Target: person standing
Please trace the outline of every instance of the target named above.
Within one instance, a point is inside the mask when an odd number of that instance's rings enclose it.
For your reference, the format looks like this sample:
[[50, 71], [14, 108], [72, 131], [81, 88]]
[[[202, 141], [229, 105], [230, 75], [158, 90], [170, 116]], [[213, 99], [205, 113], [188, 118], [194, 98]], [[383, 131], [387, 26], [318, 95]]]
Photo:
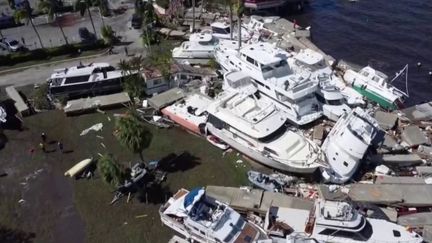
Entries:
[[127, 46], [124, 46], [124, 48], [125, 56], [129, 56], [128, 53], [128, 51]]
[[41, 139], [43, 143], [46, 143], [47, 137], [45, 133], [43, 131], [41, 134]]
[[41, 142], [40, 144], [39, 142], [39, 146], [44, 153], [46, 153], [47, 152], [45, 147], [45, 143]]
[[63, 152], [64, 154], [64, 152], [63, 148], [64, 150], [63, 144], [59, 141], [57, 144], [58, 148], [62, 154]]

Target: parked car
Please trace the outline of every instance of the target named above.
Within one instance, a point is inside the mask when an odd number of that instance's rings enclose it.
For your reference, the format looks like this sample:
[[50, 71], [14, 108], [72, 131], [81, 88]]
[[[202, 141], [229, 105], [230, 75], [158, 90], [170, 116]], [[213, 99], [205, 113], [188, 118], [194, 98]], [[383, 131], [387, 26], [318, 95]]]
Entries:
[[135, 29], [140, 29], [142, 25], [142, 21], [143, 21], [141, 16], [137, 14], [133, 14], [131, 21], [131, 26]]
[[0, 41], [0, 48], [4, 49], [2, 50], [7, 50], [11, 52], [13, 52], [22, 51], [26, 49], [23, 45], [16, 40], [8, 38], [1, 38]]
[[96, 41], [97, 39], [94, 33], [91, 33], [86, 27], [82, 27], [77, 31], [79, 31], [79, 35], [81, 40], [81, 42], [86, 43], [91, 43]]

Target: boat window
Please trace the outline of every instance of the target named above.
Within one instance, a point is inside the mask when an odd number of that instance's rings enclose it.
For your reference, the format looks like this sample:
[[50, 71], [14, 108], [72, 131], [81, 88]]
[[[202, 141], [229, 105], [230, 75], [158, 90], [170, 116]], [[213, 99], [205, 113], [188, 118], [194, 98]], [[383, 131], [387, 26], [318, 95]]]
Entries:
[[162, 83], [162, 79], [157, 79], [153, 80], [153, 85], [158, 85]]
[[264, 146], [264, 151], [275, 155], [278, 156], [279, 156], [277, 152], [269, 148], [265, 147]]
[[274, 68], [277, 68], [287, 66], [287, 64], [286, 60], [282, 60], [274, 66], [276, 67]]
[[290, 101], [288, 102], [292, 101], [286, 96], [277, 91], [275, 91], [277, 99], [283, 102]]
[[65, 81], [65, 84], [79, 83], [84, 82], [88, 82], [90, 75], [86, 75], [82, 76], [68, 77], [67, 77]]
[[343, 165], [346, 167], [348, 167], [348, 163], [345, 161], [344, 160]]
[[373, 232], [372, 227], [368, 221], [366, 221], [366, 224], [364, 228], [356, 234], [356, 233], [350, 231], [346, 231], [330, 229], [325, 229], [318, 233], [324, 235], [332, 236], [334, 237], [338, 237], [355, 240], [360, 241], [366, 241], [371, 237]]
[[215, 128], [219, 129], [223, 129], [225, 127], [225, 123], [223, 121], [212, 115], [209, 115], [208, 118], [208, 122], [214, 126]]
[[328, 104], [331, 105], [338, 106], [343, 104], [343, 101], [339, 99], [340, 100], [328, 100]]
[[379, 81], [379, 77], [375, 76], [373, 76], [372, 79], [373, 81], [378, 82]]
[[316, 96], [317, 100], [321, 103], [326, 104], [326, 99], [325, 101], [324, 97], [320, 96], [322, 95], [316, 94]]
[[250, 63], [254, 65], [256, 65], [255, 62], [256, 61], [252, 58], [248, 56], [246, 56], [246, 60]]
[[282, 126], [272, 133], [264, 137], [257, 139], [262, 142], [270, 142], [277, 139], [282, 136], [286, 132], [287, 128], [287, 127], [286, 125], [282, 125]]
[[269, 66], [262, 66], [261, 69], [263, 73], [269, 72], [273, 70], [273, 67]]
[[401, 237], [401, 233], [398, 231], [397, 230], [393, 230], [393, 233], [394, 237]]
[[212, 32], [218, 34], [229, 34], [230, 32], [230, 28], [228, 27], [224, 28], [212, 27]]

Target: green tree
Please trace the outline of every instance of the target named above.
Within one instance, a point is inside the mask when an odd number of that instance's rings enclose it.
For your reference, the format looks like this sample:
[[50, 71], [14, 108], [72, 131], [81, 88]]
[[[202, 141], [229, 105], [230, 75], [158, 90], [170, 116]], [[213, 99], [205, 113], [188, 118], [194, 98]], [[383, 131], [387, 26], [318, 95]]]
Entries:
[[32, 10], [28, 1], [28, 0], [23, 1], [24, 7], [14, 11], [14, 17], [16, 22], [21, 22], [21, 20], [28, 20], [30, 23], [32, 27], [38, 38], [41, 48], [44, 48], [41, 38], [34, 24], [32, 14]]
[[110, 46], [114, 44], [117, 40], [115, 34], [115, 33], [109, 25], [105, 25], [101, 27], [101, 35], [105, 43]]
[[148, 60], [145, 64], [156, 68], [161, 71], [162, 75], [165, 79], [169, 79], [171, 74], [171, 67], [173, 62], [171, 53], [172, 47], [166, 42], [161, 42], [160, 45], [154, 46], [150, 49], [147, 60]]
[[55, 20], [61, 32], [67, 46], [69, 44], [67, 38], [61, 25], [57, 20], [58, 15], [57, 14], [59, 10], [62, 5], [62, 2], [58, 0], [40, 0], [38, 5], [38, 9], [43, 12], [47, 14], [48, 14], [49, 19], [52, 20], [55, 18]]
[[144, 80], [140, 72], [142, 68], [142, 64], [144, 61], [141, 55], [136, 57], [132, 57], [129, 61], [121, 60], [118, 65], [118, 66], [122, 71], [126, 77], [123, 83], [123, 87], [130, 97], [132, 102], [135, 109], [135, 98], [138, 98], [142, 96], [144, 92]]
[[92, 26], [95, 35], [97, 38], [97, 34], [96, 29], [94, 25], [93, 19], [90, 10], [90, 6], [92, 6], [92, 4], [90, 0], [76, 0], [74, 7], [75, 11], [79, 11], [81, 15], [81, 16], [85, 16], [84, 15], [86, 11], [87, 10]]
[[154, 27], [158, 22], [158, 17], [156, 13], [152, 4], [150, 3], [144, 3], [139, 6], [142, 6], [140, 12], [141, 15], [143, 20], [143, 44], [148, 48], [151, 44], [159, 42], [157, 33], [154, 31]]
[[129, 111], [125, 117], [120, 117], [116, 122], [116, 136], [119, 141], [121, 145], [127, 148], [132, 152], [139, 155], [142, 161], [144, 161], [142, 151], [149, 146], [152, 138], [152, 134], [150, 132], [143, 124], [139, 119], [137, 113]]
[[124, 180], [124, 175], [123, 170], [121, 166], [112, 156], [113, 155], [103, 154], [98, 160], [98, 167], [97, 165], [100, 174], [101, 174], [103, 181], [112, 186], [117, 186], [121, 184]]

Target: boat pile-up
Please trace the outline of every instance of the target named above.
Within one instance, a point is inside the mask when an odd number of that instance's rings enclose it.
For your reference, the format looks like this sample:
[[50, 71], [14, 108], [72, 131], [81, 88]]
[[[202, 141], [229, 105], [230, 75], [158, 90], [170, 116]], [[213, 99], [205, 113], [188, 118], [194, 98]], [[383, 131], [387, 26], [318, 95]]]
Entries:
[[386, 220], [371, 218], [354, 208], [352, 204], [345, 202], [319, 199], [312, 203], [312, 207], [308, 208], [306, 205], [286, 207], [270, 206], [263, 218], [257, 215], [245, 218], [228, 205], [207, 194], [203, 187], [191, 190], [181, 189], [164, 204], [160, 208], [159, 213], [163, 224], [171, 228], [185, 237], [190, 241], [203, 242], [224, 242], [228, 243], [241, 242], [257, 243], [298, 242], [302, 243], [315, 242], [405, 242], [410, 243], [423, 242], [422, 237], [416, 233], [409, 230], [404, 227]]
[[[349, 69], [342, 78], [326, 61], [320, 53], [307, 49], [297, 52], [288, 52], [266, 42], [257, 42], [250, 44], [245, 44], [239, 49], [236, 41], [221, 39], [213, 42], [217, 38], [210, 33], [192, 34], [192, 38], [199, 38], [215, 43], [212, 54], [224, 73], [223, 90], [213, 99], [201, 93], [193, 93], [174, 104], [162, 109], [162, 113], [191, 132], [208, 137], [208, 141], [219, 147], [229, 146], [254, 160], [273, 168], [283, 171], [310, 175], [319, 169], [325, 181], [336, 183], [347, 183], [360, 167], [360, 162], [381, 137], [377, 136], [382, 129], [370, 112], [359, 107], [366, 103], [365, 98], [380, 105], [382, 108], [391, 109], [398, 107], [402, 103], [403, 94], [389, 84], [386, 76], [370, 67], [365, 67], [357, 73]], [[324, 118], [337, 123], [327, 128], [318, 144], [305, 133], [306, 129]], [[377, 89], [384, 89], [389, 92], [382, 92]]]

